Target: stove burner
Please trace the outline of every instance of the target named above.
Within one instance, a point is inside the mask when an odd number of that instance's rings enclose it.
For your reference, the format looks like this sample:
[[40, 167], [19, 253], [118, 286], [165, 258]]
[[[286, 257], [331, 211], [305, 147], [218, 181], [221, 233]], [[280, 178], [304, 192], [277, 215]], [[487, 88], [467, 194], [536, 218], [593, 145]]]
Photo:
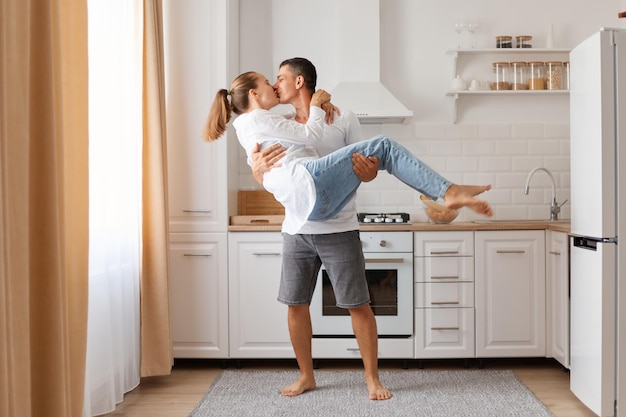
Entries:
[[410, 217], [408, 213], [357, 213], [359, 223], [366, 224], [387, 224], [410, 223]]

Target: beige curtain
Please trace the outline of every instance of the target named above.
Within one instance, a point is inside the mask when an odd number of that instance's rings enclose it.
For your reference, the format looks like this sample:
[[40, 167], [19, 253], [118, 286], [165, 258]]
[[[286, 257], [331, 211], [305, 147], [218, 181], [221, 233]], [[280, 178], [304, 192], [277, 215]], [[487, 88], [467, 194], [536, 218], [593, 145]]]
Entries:
[[164, 68], [162, 16], [162, 0], [144, 0], [143, 107], [143, 209], [143, 233], [141, 287], [141, 376], [149, 376], [169, 374], [173, 363], [172, 344], [170, 328], [170, 312], [168, 274], [168, 232], [167, 183]]
[[86, 341], [88, 249], [88, 171], [87, 64], [87, 16], [85, 0], [4, 0], [0, 6], [0, 136], [0, 415], [11, 417], [45, 416], [50, 417], [79, 417], [82, 413]]

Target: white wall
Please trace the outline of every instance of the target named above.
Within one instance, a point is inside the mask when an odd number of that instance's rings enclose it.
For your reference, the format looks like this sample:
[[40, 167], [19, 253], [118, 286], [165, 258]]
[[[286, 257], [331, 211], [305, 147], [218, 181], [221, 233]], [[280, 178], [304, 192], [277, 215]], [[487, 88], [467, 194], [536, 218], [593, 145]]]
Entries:
[[[458, 20], [471, 20], [479, 24], [475, 37], [476, 48], [493, 48], [496, 35], [533, 35], [533, 47], [544, 48], [549, 24], [554, 25], [555, 47], [570, 49], [601, 27], [626, 27], [626, 19], [617, 19], [617, 13], [625, 9], [626, 0], [581, 0], [575, 4], [568, 0], [514, 2], [453, 0], [436, 1], [380, 0], [381, 29], [381, 80], [415, 115], [408, 125], [364, 126], [364, 136], [383, 133], [401, 142], [450, 179], [460, 183], [492, 183], [495, 189], [486, 196], [496, 209], [496, 218], [547, 218], [549, 212], [550, 184], [546, 175], [539, 172], [533, 180], [529, 197], [522, 194], [527, 173], [535, 166], [544, 166], [552, 171], [557, 181], [557, 199], [560, 203], [569, 197], [569, 113], [567, 96], [537, 96], [530, 99], [512, 96], [469, 99], [459, 102], [459, 121], [452, 124], [453, 99], [445, 95], [452, 79], [451, 58], [444, 53], [458, 44], [454, 24]], [[284, 59], [296, 56], [308, 57], [318, 68], [318, 87], [331, 90], [339, 80], [339, 25], [350, 25], [349, 21], [339, 18], [336, 0], [241, 0], [240, 30], [241, 38], [240, 61], [241, 71], [255, 69], [274, 79], [279, 63]], [[360, 211], [408, 211], [415, 220], [424, 220], [416, 194], [383, 173], [373, 182], [362, 186], [357, 196]], [[255, 188], [247, 167], [243, 163], [240, 169], [240, 188]], [[488, 60], [484, 65], [484, 74], [459, 74], [468, 78], [492, 76]], [[460, 220], [474, 218], [471, 212], [463, 211]], [[569, 217], [568, 205], [564, 205], [562, 217]], [[464, 42], [470, 42], [466, 32]]]

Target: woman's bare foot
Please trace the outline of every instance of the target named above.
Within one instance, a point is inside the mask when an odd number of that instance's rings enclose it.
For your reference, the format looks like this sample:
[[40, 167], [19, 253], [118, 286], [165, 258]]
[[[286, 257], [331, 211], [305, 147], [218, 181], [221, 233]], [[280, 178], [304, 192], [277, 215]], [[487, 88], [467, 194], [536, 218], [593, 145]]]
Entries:
[[371, 381], [367, 380], [368, 391], [370, 400], [386, 400], [392, 397], [392, 395], [390, 391], [383, 387], [379, 380], [376, 379]]
[[301, 375], [298, 380], [294, 383], [284, 388], [281, 393], [284, 396], [293, 397], [301, 394], [307, 391], [316, 389], [316, 383], [314, 378]]
[[486, 201], [475, 198], [475, 196], [491, 189], [491, 185], [486, 185], [482, 186], [476, 185], [460, 185], [454, 184], [449, 187], [444, 196], [445, 205], [449, 208], [456, 209], [466, 206], [470, 208], [476, 212], [490, 217], [494, 214], [491, 207]]

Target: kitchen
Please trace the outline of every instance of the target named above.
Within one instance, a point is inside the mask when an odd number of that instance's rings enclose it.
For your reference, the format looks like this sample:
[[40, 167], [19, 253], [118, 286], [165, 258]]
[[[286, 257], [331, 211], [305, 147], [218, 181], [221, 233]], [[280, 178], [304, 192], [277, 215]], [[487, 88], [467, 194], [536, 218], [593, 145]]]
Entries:
[[[549, 41], [554, 50], [569, 50], [603, 26], [619, 27], [625, 25], [616, 18], [621, 5], [613, 2], [583, 8], [578, 22], [566, 2], [556, 2], [538, 7], [523, 6], [511, 12], [510, 6], [495, 2], [478, 6], [458, 2], [452, 8], [447, 4], [422, 5], [406, 1], [380, 1], [380, 72], [354, 69], [349, 64], [351, 55], [340, 51], [346, 20], [333, 2], [242, 1], [228, 5], [238, 16], [232, 24], [227, 37], [211, 40], [228, 65], [206, 83], [205, 73], [183, 83], [177, 78], [171, 78], [174, 101], [181, 100], [185, 88], [195, 92], [200, 88], [209, 97], [241, 71], [255, 69], [272, 78], [280, 61], [290, 56], [307, 56], [317, 65], [318, 86], [329, 89], [357, 73], [369, 79], [378, 77], [414, 115], [404, 124], [363, 124], [364, 136], [385, 133], [402, 143], [446, 176], [459, 183], [491, 183], [495, 187], [487, 195], [496, 212], [495, 219], [548, 219], [553, 195], [562, 206], [560, 217], [570, 218], [569, 195], [569, 94], [501, 96], [488, 95], [462, 96], [446, 95], [456, 74], [469, 82], [473, 79], [492, 79], [491, 59], [488, 55], [475, 60], [454, 62], [451, 51], [461, 42], [463, 48], [494, 48], [496, 35], [532, 34], [533, 48], [544, 48]], [[223, 233], [230, 215], [236, 214], [236, 191], [257, 189], [238, 147], [221, 143], [223, 149], [207, 156], [220, 164], [209, 169], [227, 175], [229, 184], [215, 184], [218, 194], [230, 196], [219, 203], [211, 202], [217, 208], [214, 225], [205, 225], [202, 231], [210, 232], [220, 247], [225, 245]], [[408, 212], [414, 222], [426, 222], [416, 194], [382, 172], [376, 180], [360, 188], [357, 201], [360, 212]], [[194, 229], [183, 216], [173, 218], [172, 240], [185, 239], [176, 231], [187, 232]], [[528, 196], [523, 191], [529, 172], [540, 166], [548, 169], [555, 179], [554, 192], [549, 176], [539, 172], [534, 178]], [[189, 172], [184, 180], [199, 191], [205, 187], [207, 176]], [[477, 24], [476, 33], [455, 33], [454, 24], [460, 20]], [[179, 176], [187, 161], [184, 157], [170, 160], [170, 168]], [[180, 212], [185, 194], [172, 198], [171, 213]], [[205, 115], [204, 110], [186, 110], [186, 117], [193, 117], [200, 125]], [[456, 222], [476, 220], [476, 216], [465, 210]], [[191, 143], [199, 156], [206, 152], [205, 144]], [[229, 154], [227, 165], [216, 158], [216, 154]], [[176, 125], [169, 122], [170, 132], [176, 132]], [[176, 124], [176, 106], [172, 106], [174, 114], [170, 114]], [[227, 338], [223, 328], [219, 338]], [[373, 41], [366, 33], [367, 45]]]

